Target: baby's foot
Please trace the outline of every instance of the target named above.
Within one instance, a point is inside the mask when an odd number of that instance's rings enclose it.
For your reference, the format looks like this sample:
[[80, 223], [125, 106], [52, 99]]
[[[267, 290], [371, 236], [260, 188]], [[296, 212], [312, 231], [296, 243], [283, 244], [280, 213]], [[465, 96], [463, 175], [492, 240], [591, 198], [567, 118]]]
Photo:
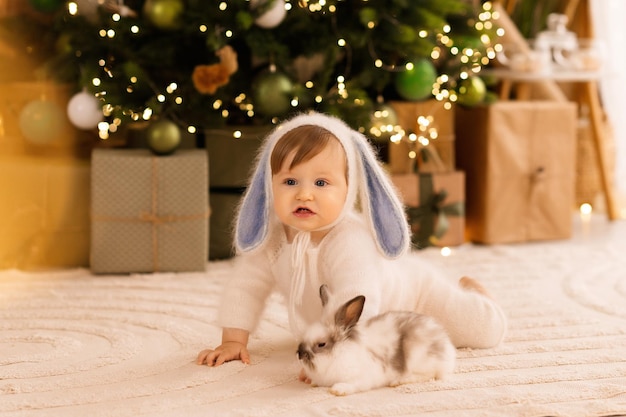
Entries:
[[477, 292], [489, 298], [494, 299], [490, 292], [486, 290], [484, 286], [475, 279], [465, 276], [459, 280], [459, 286], [464, 289]]

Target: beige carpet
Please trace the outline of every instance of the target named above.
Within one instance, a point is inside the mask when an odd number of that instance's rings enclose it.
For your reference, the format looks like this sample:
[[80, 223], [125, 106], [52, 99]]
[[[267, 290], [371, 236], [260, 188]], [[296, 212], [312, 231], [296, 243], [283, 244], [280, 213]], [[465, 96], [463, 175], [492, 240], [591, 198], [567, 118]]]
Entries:
[[456, 373], [446, 380], [376, 390], [347, 397], [335, 397], [322, 388], [313, 388], [297, 381], [298, 366], [295, 359], [295, 344], [287, 330], [284, 309], [277, 296], [272, 299], [260, 328], [251, 343], [253, 365], [234, 363], [212, 369], [192, 363], [199, 349], [218, 344], [221, 331], [212, 324], [221, 287], [229, 276], [229, 262], [209, 263], [206, 274], [165, 274], [125, 276], [93, 276], [86, 270], [29, 273], [0, 270], [0, 416], [273, 416], [593, 416], [626, 415], [626, 222], [609, 223], [600, 217], [584, 232], [578, 225], [571, 240], [530, 244], [459, 247], [446, 258], [433, 248], [419, 253], [448, 269], [454, 278], [464, 274], [479, 277], [501, 302], [510, 318], [510, 332], [503, 345], [493, 350], [459, 350]]

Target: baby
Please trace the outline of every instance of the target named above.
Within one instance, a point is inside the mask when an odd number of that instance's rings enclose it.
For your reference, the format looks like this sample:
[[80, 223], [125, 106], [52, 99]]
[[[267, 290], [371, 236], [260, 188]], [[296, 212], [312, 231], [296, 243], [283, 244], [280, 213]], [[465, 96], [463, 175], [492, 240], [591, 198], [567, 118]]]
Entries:
[[361, 294], [367, 299], [361, 317], [366, 319], [391, 310], [408, 310], [431, 316], [444, 327], [456, 347], [488, 348], [497, 345], [504, 337], [507, 325], [504, 313], [478, 282], [466, 277], [454, 283], [422, 260], [418, 252], [410, 251], [409, 229], [399, 197], [365, 137], [336, 118], [317, 113], [299, 115], [278, 126], [265, 140], [247, 190], [242, 200], [236, 219], [234, 273], [222, 297], [218, 320], [223, 330], [221, 346], [199, 352], [197, 363], [215, 366], [231, 360], [251, 361], [247, 346], [249, 334], [255, 329], [269, 295], [275, 289], [284, 295], [288, 309], [290, 326], [296, 340], [301, 338], [306, 327], [318, 320], [323, 311], [318, 292], [322, 283], [329, 288], [338, 307]]

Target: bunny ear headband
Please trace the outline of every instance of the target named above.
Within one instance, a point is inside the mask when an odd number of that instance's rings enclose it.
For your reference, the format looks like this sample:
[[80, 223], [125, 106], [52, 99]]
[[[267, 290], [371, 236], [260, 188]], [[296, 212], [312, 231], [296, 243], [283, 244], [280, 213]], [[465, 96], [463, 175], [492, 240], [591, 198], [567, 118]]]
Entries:
[[268, 135], [261, 149], [254, 172], [240, 206], [236, 222], [235, 237], [235, 245], [238, 251], [250, 251], [262, 245], [267, 238], [273, 214], [271, 181], [270, 156], [277, 141], [287, 132], [299, 126], [308, 125], [322, 126], [333, 134], [341, 143], [346, 153], [348, 170], [348, 193], [345, 205], [338, 221], [350, 210], [354, 210], [358, 195], [364, 215], [375, 236], [377, 245], [382, 254], [389, 258], [398, 257], [408, 249], [410, 240], [409, 231], [403, 207], [388, 177], [382, 168], [366, 138], [346, 125], [342, 120], [318, 113], [310, 113], [297, 116], [281, 124]]

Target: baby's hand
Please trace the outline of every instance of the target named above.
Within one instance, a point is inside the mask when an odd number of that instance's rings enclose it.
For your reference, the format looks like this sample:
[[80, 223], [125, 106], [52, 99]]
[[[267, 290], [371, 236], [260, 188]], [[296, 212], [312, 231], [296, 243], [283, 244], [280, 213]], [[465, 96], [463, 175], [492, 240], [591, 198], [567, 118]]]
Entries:
[[198, 354], [196, 362], [199, 365], [205, 364], [209, 366], [218, 366], [228, 361], [240, 359], [245, 364], [250, 364], [250, 356], [246, 346], [238, 342], [225, 342], [214, 350], [208, 349], [203, 350]]

